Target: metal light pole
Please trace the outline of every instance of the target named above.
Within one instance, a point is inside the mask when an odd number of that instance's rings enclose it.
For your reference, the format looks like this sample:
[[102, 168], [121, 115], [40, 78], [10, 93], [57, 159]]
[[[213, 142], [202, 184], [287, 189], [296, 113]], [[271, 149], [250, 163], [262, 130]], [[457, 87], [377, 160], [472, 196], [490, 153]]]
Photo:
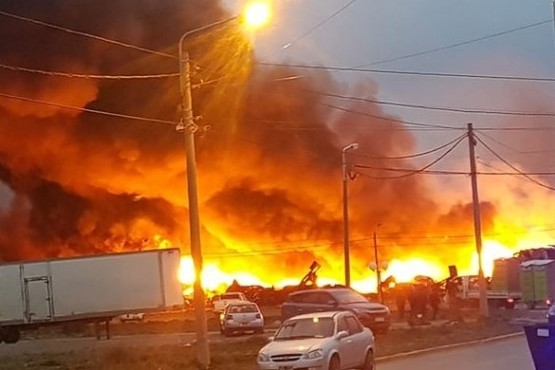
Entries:
[[203, 265], [200, 235], [200, 224], [198, 200], [197, 171], [195, 148], [195, 134], [198, 129], [193, 113], [191, 86], [190, 65], [189, 54], [183, 50], [183, 43], [186, 38], [192, 35], [235, 20], [237, 16], [210, 24], [187, 32], [180, 38], [179, 43], [180, 83], [182, 121], [177, 129], [183, 131], [185, 136], [186, 162], [190, 233], [190, 247], [195, 270], [194, 295], [193, 299], [196, 325], [197, 359], [199, 366], [203, 369], [208, 369], [210, 365], [210, 357], [205, 306], [206, 306], [205, 295], [202, 285], [202, 271]]
[[347, 185], [349, 180], [347, 168], [346, 153], [351, 150], [356, 150], [358, 147], [358, 143], [353, 143], [346, 146], [342, 149], [342, 163], [343, 185], [343, 220], [344, 242], [344, 262], [345, 284], [348, 287], [350, 287], [350, 257], [349, 234], [349, 226], [348, 203], [348, 189]]
[[194, 136], [198, 128], [194, 118], [192, 100], [192, 92], [189, 54], [183, 50], [184, 40], [193, 35], [210, 30], [231, 22], [238, 20], [243, 16], [246, 24], [255, 27], [259, 27], [270, 18], [270, 12], [267, 4], [254, 2], [244, 9], [244, 14], [235, 16], [206, 25], [189, 31], [182, 35], [178, 43], [179, 54], [181, 106], [182, 120], [177, 129], [184, 132], [185, 138], [187, 183], [190, 231], [190, 247], [195, 270], [194, 295], [194, 305], [196, 326], [197, 354], [197, 361], [200, 369], [208, 369], [210, 365], [210, 357], [205, 306], [205, 296], [202, 284], [202, 253], [200, 235], [200, 224], [198, 200], [197, 171], [195, 152], [195, 141]]

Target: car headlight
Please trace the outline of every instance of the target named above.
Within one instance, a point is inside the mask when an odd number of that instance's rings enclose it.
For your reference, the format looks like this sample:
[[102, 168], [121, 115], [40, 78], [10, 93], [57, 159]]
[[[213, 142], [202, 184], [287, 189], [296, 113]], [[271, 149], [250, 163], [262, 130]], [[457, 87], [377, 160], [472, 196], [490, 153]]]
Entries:
[[262, 352], [261, 351], [258, 355], [258, 361], [261, 362], [269, 362], [270, 360], [270, 356]]
[[323, 356], [323, 351], [322, 349], [318, 349], [310, 352], [303, 356], [304, 359], [315, 359], [322, 358]]

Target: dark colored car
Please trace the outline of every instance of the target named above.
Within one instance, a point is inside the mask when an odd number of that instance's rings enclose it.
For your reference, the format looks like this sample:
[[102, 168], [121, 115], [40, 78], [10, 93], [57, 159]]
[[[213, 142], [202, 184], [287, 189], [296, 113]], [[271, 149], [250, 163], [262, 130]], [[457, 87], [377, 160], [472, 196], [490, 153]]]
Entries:
[[375, 332], [387, 332], [390, 325], [390, 311], [388, 307], [382, 304], [369, 301], [359, 293], [347, 288], [334, 288], [330, 289], [313, 289], [295, 292], [288, 295], [286, 300], [281, 307], [281, 318], [282, 322], [294, 316], [308, 313], [329, 311], [346, 310], [353, 312], [358, 318], [361, 323]]

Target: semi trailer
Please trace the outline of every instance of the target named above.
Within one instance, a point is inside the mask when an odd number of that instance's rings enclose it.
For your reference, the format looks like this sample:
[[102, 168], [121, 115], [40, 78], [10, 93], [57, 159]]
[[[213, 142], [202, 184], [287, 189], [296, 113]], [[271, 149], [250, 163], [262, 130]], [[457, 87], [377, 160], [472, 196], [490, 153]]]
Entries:
[[162, 249], [136, 252], [107, 254], [82, 257], [64, 258], [37, 261], [0, 264], [0, 342], [13, 343], [18, 341], [22, 330], [35, 329], [42, 326], [74, 322], [108, 323], [113, 317], [130, 313], [163, 311], [181, 308], [184, 303], [181, 285], [178, 278], [181, 252], [177, 249]]

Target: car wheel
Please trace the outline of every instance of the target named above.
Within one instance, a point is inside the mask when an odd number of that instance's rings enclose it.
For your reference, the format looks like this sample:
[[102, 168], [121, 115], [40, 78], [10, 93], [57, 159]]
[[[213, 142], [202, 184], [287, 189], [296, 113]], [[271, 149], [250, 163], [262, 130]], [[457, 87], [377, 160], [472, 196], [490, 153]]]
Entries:
[[364, 364], [362, 368], [362, 370], [375, 370], [375, 362], [374, 355], [372, 350], [369, 350], [366, 355]]
[[7, 344], [13, 344], [19, 341], [21, 335], [20, 331], [16, 328], [7, 328], [3, 330], [2, 337], [3, 341]]
[[336, 355], [334, 355], [331, 359], [329, 365], [328, 370], [340, 370], [341, 368], [340, 360], [338, 356]]

